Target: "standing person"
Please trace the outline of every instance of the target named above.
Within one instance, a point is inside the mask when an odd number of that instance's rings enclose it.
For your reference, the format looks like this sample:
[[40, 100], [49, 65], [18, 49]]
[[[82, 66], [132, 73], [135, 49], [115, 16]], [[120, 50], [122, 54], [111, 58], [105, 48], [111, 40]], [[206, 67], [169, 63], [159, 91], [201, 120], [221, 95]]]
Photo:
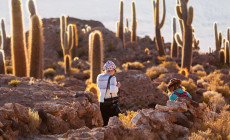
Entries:
[[100, 95], [99, 100], [100, 104], [100, 108], [102, 115], [104, 123], [104, 125], [105, 127], [108, 123], [110, 117], [114, 116], [118, 116], [118, 113], [120, 113], [120, 110], [118, 106], [118, 93], [120, 86], [121, 86], [119, 82], [116, 81], [116, 77], [114, 75], [116, 71], [116, 66], [112, 61], [108, 61], [104, 64], [103, 69], [105, 72], [106, 73], [99, 74], [97, 78], [97, 86], [100, 91]]
[[175, 101], [178, 97], [185, 97], [192, 98], [190, 94], [182, 89], [181, 82], [181, 80], [174, 78], [172, 79], [171, 79], [168, 86], [168, 90], [171, 94], [169, 97], [169, 98], [171, 101]]

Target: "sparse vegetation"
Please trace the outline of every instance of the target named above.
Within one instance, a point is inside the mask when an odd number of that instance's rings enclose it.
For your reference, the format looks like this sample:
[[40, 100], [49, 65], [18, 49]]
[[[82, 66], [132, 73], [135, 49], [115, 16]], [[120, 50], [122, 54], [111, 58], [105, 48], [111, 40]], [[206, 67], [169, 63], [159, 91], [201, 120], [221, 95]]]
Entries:
[[29, 121], [29, 126], [32, 131], [35, 131], [39, 126], [39, 116], [38, 111], [34, 111], [29, 108], [28, 114], [30, 122]]
[[161, 83], [157, 88], [163, 91], [164, 92], [166, 92], [168, 85], [166, 83], [162, 82]]
[[65, 76], [63, 75], [58, 75], [54, 77], [54, 81], [57, 82], [61, 81], [61, 80], [65, 79]]
[[130, 128], [134, 127], [134, 125], [131, 121], [134, 116], [138, 114], [137, 112], [129, 111], [127, 111], [127, 115], [123, 114], [119, 114], [119, 118], [124, 126], [128, 128]]
[[141, 63], [139, 62], [128, 62], [122, 65], [122, 67], [126, 70], [134, 69], [135, 70], [140, 70], [146, 67]]
[[153, 79], [157, 78], [160, 74], [165, 73], [169, 72], [168, 71], [165, 67], [161, 66], [154, 66], [152, 67], [147, 69], [146, 74], [147, 75], [152, 79]]
[[205, 71], [200, 71], [200, 70], [195, 73], [198, 77], [203, 77], [207, 75]]
[[17, 80], [11, 80], [8, 84], [8, 85], [14, 87], [18, 87], [16, 86], [22, 82], [18, 80]]
[[88, 85], [87, 85], [86, 89], [84, 90], [89, 91], [93, 93], [98, 96], [98, 100], [99, 100], [100, 92], [98, 88], [97, 89], [97, 84], [93, 83], [92, 83]]
[[185, 89], [185, 90], [191, 94], [191, 96], [195, 95], [197, 87], [195, 83], [194, 83], [192, 79], [187, 80], [189, 81], [184, 81], [186, 80], [182, 81], [182, 84], [181, 84]]
[[56, 72], [53, 68], [49, 68], [43, 71], [44, 78], [45, 76], [46, 78], [55, 76]]
[[160, 66], [168, 68], [174, 68], [179, 69], [179, 68], [178, 64], [174, 61], [163, 61], [163, 63], [158, 66]]

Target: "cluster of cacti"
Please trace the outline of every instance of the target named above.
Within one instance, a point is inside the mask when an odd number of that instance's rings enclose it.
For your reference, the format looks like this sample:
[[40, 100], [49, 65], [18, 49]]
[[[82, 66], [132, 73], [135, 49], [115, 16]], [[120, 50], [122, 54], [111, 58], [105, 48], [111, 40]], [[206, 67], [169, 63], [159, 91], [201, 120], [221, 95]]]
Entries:
[[176, 29], [176, 19], [177, 18], [173, 17], [172, 22], [173, 35], [171, 45], [171, 57], [178, 57], [179, 53], [179, 49], [175, 39]]
[[[176, 7], [177, 15], [182, 22], [183, 28], [183, 41], [180, 39], [176, 39], [183, 42], [182, 53], [182, 59], [181, 68], [187, 68], [189, 72], [192, 62], [192, 50], [193, 32], [192, 24], [193, 20], [193, 7], [189, 7], [188, 9], [188, 0], [180, 0]], [[181, 37], [178, 34], [177, 33], [177, 38]]]
[[63, 52], [65, 68], [65, 74], [68, 76], [70, 76], [71, 72], [71, 57], [72, 51], [71, 51], [73, 47], [76, 43], [78, 44], [78, 42], [75, 41], [75, 39], [77, 35], [75, 28], [76, 29], [72, 24], [69, 24], [67, 28], [67, 21], [67, 20], [65, 16], [61, 16], [60, 19], [60, 28], [61, 44]]
[[136, 8], [134, 0], [132, 3], [132, 22], [131, 37], [131, 42], [137, 42], [137, 37], [136, 33], [137, 27], [136, 12]]
[[13, 69], [13, 75], [20, 77], [25, 77], [27, 74], [27, 53], [25, 41], [25, 36], [23, 26], [23, 20], [22, 13], [21, 0], [11, 0], [12, 21], [12, 27], [11, 48], [12, 63]]
[[89, 53], [90, 69], [90, 82], [92, 83], [96, 83], [97, 76], [102, 72], [103, 58], [104, 55], [103, 50], [103, 40], [102, 33], [100, 31], [96, 30], [90, 34], [89, 41]]
[[219, 51], [221, 49], [222, 41], [222, 34], [220, 31], [219, 34], [217, 28], [217, 24], [215, 21], [214, 25], [214, 29], [215, 39], [216, 50]]
[[161, 22], [159, 21], [160, 1], [161, 0], [154, 0], [153, 2], [154, 12], [154, 16], [155, 32], [156, 44], [158, 52], [160, 56], [164, 56], [166, 54], [165, 52], [164, 45], [163, 43], [160, 29], [163, 27], [165, 20], [166, 15], [166, 11], [165, 0], [163, 0], [163, 14]]
[[38, 15], [34, 14], [30, 19], [30, 26], [28, 42], [28, 76], [31, 77], [42, 79], [43, 75], [43, 31], [42, 22], [39, 17]]
[[124, 20], [123, 22], [124, 18], [124, 1], [122, 0], [120, 2], [120, 8], [119, 21], [117, 23], [117, 37], [119, 37], [123, 43], [123, 47], [124, 45], [124, 39], [125, 41], [124, 34]]

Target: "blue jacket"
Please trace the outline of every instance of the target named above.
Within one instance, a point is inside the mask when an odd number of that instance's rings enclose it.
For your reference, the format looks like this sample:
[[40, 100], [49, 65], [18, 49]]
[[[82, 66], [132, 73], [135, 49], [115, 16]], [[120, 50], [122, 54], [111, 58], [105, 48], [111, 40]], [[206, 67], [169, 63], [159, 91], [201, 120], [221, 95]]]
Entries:
[[[175, 101], [178, 97], [178, 95], [174, 94], [170, 95], [170, 98], [168, 98], [172, 101]], [[182, 94], [184, 92], [183, 89], [180, 88], [173, 91], [175, 92], [172, 93], [181, 93]], [[187, 91], [187, 95], [191, 98], [191, 96]]]

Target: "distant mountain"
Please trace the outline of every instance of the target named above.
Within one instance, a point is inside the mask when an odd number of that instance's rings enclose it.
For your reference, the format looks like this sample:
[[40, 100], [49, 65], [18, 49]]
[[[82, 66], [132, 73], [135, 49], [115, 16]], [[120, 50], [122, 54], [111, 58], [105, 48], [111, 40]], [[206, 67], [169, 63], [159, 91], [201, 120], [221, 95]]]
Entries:
[[[37, 6], [38, 12], [42, 18], [58, 17], [62, 14], [68, 15], [82, 19], [92, 19], [102, 21], [106, 27], [114, 31], [116, 31], [115, 23], [118, 19], [119, 7], [119, 0], [58, 0], [37, 0]], [[209, 46], [215, 49], [214, 44], [213, 22], [217, 20], [218, 26], [218, 30], [223, 32], [225, 38], [227, 27], [230, 27], [230, 9], [229, 11], [230, 0], [190, 0], [189, 5], [193, 6], [195, 15], [193, 24], [197, 38], [200, 39], [201, 51], [208, 51]], [[153, 10], [152, 0], [136, 0], [137, 13], [138, 27], [137, 31], [139, 36], [149, 35], [152, 39], [154, 36]], [[171, 30], [171, 20], [173, 16], [176, 16], [175, 10], [176, 0], [166, 0], [166, 21], [164, 26], [162, 30], [162, 35], [165, 36], [165, 42], [171, 42], [172, 35]], [[6, 19], [7, 29], [8, 34], [10, 34], [10, 11], [9, 6], [10, 0], [1, 0], [0, 11], [0, 17], [4, 17]], [[29, 23], [29, 15], [27, 9], [27, 0], [22, 0], [23, 2], [25, 28], [28, 29]], [[129, 23], [131, 24], [131, 0], [125, 0], [125, 17], [129, 18]]]

